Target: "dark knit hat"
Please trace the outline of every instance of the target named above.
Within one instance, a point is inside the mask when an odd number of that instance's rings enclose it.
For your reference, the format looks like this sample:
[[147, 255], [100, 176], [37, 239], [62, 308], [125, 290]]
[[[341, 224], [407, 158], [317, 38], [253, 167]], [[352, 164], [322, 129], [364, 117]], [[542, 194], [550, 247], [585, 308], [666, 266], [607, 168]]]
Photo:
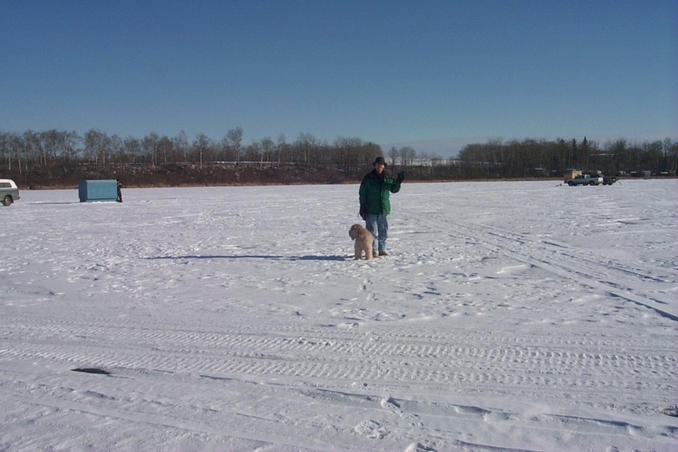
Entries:
[[375, 166], [378, 164], [382, 164], [386, 167], [387, 165], [385, 159], [382, 157], [380, 156], [376, 158], [373, 164]]

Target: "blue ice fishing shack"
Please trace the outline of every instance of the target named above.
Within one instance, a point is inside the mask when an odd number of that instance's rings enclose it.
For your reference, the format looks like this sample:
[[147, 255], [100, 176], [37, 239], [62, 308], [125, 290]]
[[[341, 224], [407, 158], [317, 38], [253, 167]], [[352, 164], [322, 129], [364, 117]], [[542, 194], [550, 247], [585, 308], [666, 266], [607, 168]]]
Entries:
[[118, 181], [114, 179], [107, 179], [103, 180], [81, 180], [78, 185], [80, 202], [116, 201], [118, 194]]

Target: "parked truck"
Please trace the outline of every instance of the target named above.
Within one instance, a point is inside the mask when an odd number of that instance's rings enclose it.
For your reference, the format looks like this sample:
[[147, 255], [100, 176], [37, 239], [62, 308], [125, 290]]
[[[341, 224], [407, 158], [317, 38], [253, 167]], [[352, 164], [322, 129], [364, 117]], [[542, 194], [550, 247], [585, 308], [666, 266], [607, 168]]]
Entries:
[[583, 174], [574, 178], [566, 180], [566, 182], [569, 186], [586, 185], [599, 185], [604, 183], [604, 178], [601, 176], [595, 175], [597, 176], [592, 176], [588, 174]]

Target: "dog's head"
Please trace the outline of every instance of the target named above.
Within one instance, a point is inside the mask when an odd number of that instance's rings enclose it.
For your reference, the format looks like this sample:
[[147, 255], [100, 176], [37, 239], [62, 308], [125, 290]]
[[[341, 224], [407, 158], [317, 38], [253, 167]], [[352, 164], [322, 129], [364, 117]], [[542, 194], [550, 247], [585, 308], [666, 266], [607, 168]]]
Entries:
[[364, 228], [364, 227], [359, 224], [353, 224], [349, 230], [349, 235], [352, 240], [354, 240], [362, 236]]

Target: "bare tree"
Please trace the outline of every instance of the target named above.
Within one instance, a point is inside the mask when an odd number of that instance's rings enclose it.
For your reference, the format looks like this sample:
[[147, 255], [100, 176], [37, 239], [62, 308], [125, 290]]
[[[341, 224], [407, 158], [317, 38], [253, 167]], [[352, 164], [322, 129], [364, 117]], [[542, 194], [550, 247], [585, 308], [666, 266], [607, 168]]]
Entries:
[[8, 170], [11, 174], [12, 170], [12, 166], [13, 156], [15, 161], [17, 161], [18, 155], [18, 148], [20, 141], [19, 137], [13, 133], [0, 133], [0, 146], [3, 150], [3, 154], [7, 162]]
[[285, 135], [281, 133], [278, 138], [276, 147], [278, 158], [278, 163], [280, 166], [282, 153], [286, 148], [287, 146], [286, 141], [286, 137]]
[[261, 148], [260, 143], [255, 141], [250, 144], [244, 148], [244, 153], [243, 151], [245, 161], [252, 162], [261, 160]]
[[171, 140], [166, 136], [162, 136], [158, 143], [158, 149], [163, 158], [163, 163], [166, 164], [168, 163], [168, 155], [172, 156], [173, 144]]
[[195, 139], [193, 144], [193, 148], [198, 152], [199, 156], [199, 160], [200, 170], [203, 166], [203, 162], [204, 154], [209, 150], [210, 146], [210, 141], [208, 137], [204, 133], [200, 133]]
[[236, 164], [239, 165], [240, 163], [240, 154], [241, 144], [243, 133], [243, 129], [238, 126], [228, 131], [227, 136], [231, 143], [235, 152], [236, 156]]
[[141, 156], [141, 145], [140, 141], [136, 138], [130, 136], [124, 139], [123, 144], [124, 149], [126, 155], [134, 161]]
[[90, 129], [85, 135], [85, 157], [91, 161], [94, 160], [95, 166], [98, 166], [100, 161], [105, 168], [107, 156], [110, 152], [109, 148], [110, 142], [110, 138], [102, 131], [94, 129]]
[[173, 149], [176, 154], [175, 159], [178, 157], [182, 157], [182, 161], [188, 161], [188, 156], [189, 148], [187, 135], [186, 135], [185, 131], [181, 130], [177, 136], [172, 139]]
[[44, 151], [43, 156], [43, 165], [47, 166], [48, 162], [48, 158], [51, 161], [56, 160], [57, 154], [59, 153], [59, 149], [61, 141], [61, 134], [56, 129], [52, 129], [40, 133], [40, 138], [42, 142]]
[[410, 166], [413, 162], [416, 157], [416, 151], [412, 148], [407, 146], [400, 148], [400, 154], [401, 160], [400, 162], [402, 166]]
[[[10, 143], [11, 149], [10, 154], [14, 153], [15, 162], [16, 162], [20, 176], [22, 173], [22, 161], [25, 161], [26, 156], [25, 155], [26, 149], [24, 141], [20, 136], [16, 134], [12, 134], [10, 139]], [[11, 159], [9, 166], [11, 171]]]
[[77, 158], [77, 148], [78, 144], [82, 141], [81, 137], [74, 131], [64, 131], [60, 133], [59, 142], [60, 155], [64, 162], [68, 162], [76, 158]]
[[143, 139], [142, 143], [142, 147], [145, 154], [151, 158], [151, 164], [154, 168], [157, 164], [157, 158], [159, 137], [156, 132], [152, 132]]
[[391, 165], [395, 167], [396, 163], [396, 160], [399, 154], [399, 151], [393, 145], [389, 151], [389, 156], [391, 160]]
[[110, 137], [110, 145], [111, 155], [119, 162], [125, 162], [125, 154], [124, 150], [125, 150], [123, 142], [121, 138], [116, 134], [115, 134]]
[[261, 140], [261, 150], [262, 148], [261, 157], [261, 163], [265, 160], [270, 162], [274, 160], [272, 155], [274, 147], [274, 143], [270, 137], [266, 137]]
[[32, 161], [33, 163], [37, 162], [38, 166], [47, 166], [43, 165], [43, 161], [46, 162], [46, 156], [44, 156], [44, 152], [41, 138], [40, 133], [35, 132], [31, 130], [27, 130], [23, 135], [24, 147], [28, 159]]

